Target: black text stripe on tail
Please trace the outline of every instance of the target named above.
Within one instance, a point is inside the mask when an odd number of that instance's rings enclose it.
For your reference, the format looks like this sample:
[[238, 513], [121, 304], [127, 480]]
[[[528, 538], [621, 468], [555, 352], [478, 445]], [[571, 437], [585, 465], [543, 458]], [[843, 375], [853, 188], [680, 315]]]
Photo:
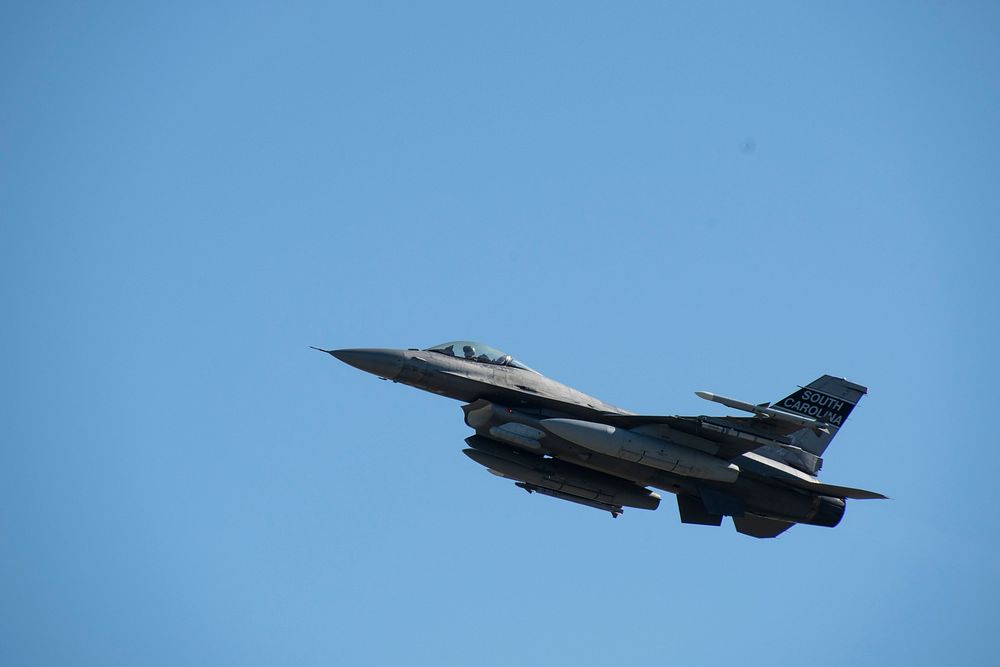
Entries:
[[807, 416], [829, 425], [828, 432], [800, 431], [792, 437], [796, 445], [821, 457], [832, 439], [859, 401], [867, 392], [867, 388], [844, 379], [825, 375], [788, 396], [772, 404], [774, 408]]

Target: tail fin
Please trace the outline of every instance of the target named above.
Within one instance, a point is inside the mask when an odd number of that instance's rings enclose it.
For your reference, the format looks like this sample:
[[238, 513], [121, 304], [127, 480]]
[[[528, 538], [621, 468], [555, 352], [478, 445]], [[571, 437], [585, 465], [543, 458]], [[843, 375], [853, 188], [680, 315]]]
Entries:
[[827, 427], [824, 431], [809, 429], [802, 429], [791, 436], [795, 445], [817, 456], [821, 456], [858, 402], [867, 392], [867, 388], [841, 378], [825, 375], [816, 380], [785, 398], [772, 404], [772, 408], [804, 415], [826, 423]]

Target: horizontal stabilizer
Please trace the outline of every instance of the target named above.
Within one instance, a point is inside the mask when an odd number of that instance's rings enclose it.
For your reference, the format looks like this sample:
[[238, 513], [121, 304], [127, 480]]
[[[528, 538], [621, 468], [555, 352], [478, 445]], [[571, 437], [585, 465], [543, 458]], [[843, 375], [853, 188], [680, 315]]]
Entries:
[[750, 515], [740, 517], [734, 517], [733, 521], [738, 532], [750, 536], [758, 538], [774, 538], [786, 530], [794, 525], [794, 523], [772, 519], [763, 518]]
[[781, 481], [801, 489], [807, 490], [817, 494], [850, 499], [888, 499], [887, 497], [879, 493], [862, 489], [808, 481], [808, 480], [797, 478], [782, 478]]

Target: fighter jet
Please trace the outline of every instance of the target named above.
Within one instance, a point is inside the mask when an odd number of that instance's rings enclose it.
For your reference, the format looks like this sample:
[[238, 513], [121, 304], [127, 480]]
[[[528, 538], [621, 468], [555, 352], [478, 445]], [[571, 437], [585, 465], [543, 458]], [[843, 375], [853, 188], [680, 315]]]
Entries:
[[462, 401], [466, 424], [474, 431], [463, 451], [472, 460], [527, 491], [603, 510], [617, 518], [625, 507], [655, 510], [662, 499], [655, 489], [676, 494], [681, 523], [720, 526], [725, 516], [731, 516], [737, 532], [757, 538], [774, 538], [797, 523], [835, 528], [844, 516], [847, 499], [885, 499], [880, 493], [823, 483], [817, 477], [824, 452], [868, 388], [827, 374], [776, 402], [753, 404], [699, 390], [698, 396], [753, 416], [667, 416], [634, 414], [552, 380], [500, 350], [472, 341], [453, 341], [425, 349], [317, 349], [359, 369], [382, 378]]

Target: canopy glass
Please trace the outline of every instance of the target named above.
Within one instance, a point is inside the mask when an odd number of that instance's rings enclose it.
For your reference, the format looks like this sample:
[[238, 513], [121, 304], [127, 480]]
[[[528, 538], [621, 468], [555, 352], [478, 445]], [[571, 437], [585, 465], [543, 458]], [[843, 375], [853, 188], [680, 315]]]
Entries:
[[453, 341], [427, 348], [427, 350], [459, 358], [463, 358], [473, 361], [498, 365], [510, 366], [533, 372], [537, 372], [504, 352], [490, 346], [473, 341]]

